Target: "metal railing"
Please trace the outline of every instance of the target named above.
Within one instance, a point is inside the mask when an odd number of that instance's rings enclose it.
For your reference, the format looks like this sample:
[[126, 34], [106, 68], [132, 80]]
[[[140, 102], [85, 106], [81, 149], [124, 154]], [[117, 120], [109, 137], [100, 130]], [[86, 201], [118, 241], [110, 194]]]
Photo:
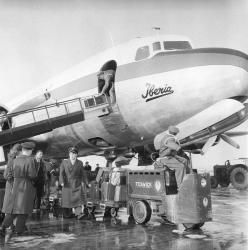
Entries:
[[12, 119], [15, 118], [18, 122], [18, 126], [26, 124], [40, 121], [64, 115], [68, 115], [74, 112], [82, 111], [82, 113], [87, 112], [91, 110], [100, 106], [108, 104], [107, 96], [103, 95], [93, 95], [86, 97], [80, 98], [76, 98], [55, 103], [24, 110], [7, 114], [0, 115], [0, 125], [3, 125], [4, 121], [8, 123], [8, 127], [11, 128], [12, 126]]

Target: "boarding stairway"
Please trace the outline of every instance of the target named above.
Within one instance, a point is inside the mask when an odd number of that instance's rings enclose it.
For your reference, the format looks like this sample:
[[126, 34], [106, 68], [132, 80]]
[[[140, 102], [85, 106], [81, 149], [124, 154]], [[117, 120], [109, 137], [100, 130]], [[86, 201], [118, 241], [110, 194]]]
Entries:
[[88, 97], [79, 98], [58, 102], [48, 105], [37, 107], [31, 109], [25, 110], [18, 112], [0, 115], [0, 146], [2, 146], [15, 143], [22, 140], [35, 136], [49, 132], [57, 128], [83, 121], [93, 116], [95, 117], [99, 117], [107, 115], [111, 112], [111, 108], [105, 95], [96, 95]]

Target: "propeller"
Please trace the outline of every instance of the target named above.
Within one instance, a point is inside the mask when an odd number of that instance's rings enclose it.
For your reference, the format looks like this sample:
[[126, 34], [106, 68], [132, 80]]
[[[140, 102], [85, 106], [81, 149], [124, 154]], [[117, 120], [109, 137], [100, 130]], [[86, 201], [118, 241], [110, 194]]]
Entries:
[[212, 145], [213, 145], [217, 138], [217, 136], [212, 136], [214, 137], [210, 137], [206, 142], [201, 150], [201, 153], [202, 155], [206, 153]]
[[220, 138], [227, 143], [234, 147], [238, 149], [240, 148], [240, 145], [228, 136], [229, 135], [224, 134], [220, 134]]

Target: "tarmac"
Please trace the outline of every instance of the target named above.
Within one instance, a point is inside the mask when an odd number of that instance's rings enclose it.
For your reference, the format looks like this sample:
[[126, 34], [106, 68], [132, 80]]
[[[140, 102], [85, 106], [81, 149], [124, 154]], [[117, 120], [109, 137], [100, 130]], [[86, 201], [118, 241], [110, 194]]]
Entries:
[[248, 204], [247, 200], [248, 196], [248, 191], [239, 191], [229, 187], [212, 190], [213, 221], [207, 223], [199, 230], [186, 231], [182, 225], [177, 226], [166, 223], [160, 218], [155, 216], [145, 225], [138, 225], [127, 216], [125, 208], [119, 212], [117, 218], [109, 218], [103, 219], [102, 217], [92, 218], [86, 218], [82, 220], [57, 218], [50, 213], [44, 213], [39, 216], [34, 215], [29, 220], [27, 224], [29, 232], [26, 236], [16, 236], [8, 232], [4, 237], [0, 238], [0, 249], [47, 249], [51, 250], [55, 249], [64, 250], [85, 249], [89, 250], [94, 249], [146, 249], [197, 250], [222, 250], [226, 249], [235, 250], [239, 250], [248, 249]]

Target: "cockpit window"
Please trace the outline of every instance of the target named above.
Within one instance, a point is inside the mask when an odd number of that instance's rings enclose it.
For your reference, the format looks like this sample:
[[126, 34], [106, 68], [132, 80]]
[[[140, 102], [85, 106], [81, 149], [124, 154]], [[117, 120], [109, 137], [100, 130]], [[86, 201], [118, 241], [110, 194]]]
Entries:
[[136, 61], [144, 59], [150, 56], [149, 46], [145, 46], [138, 48], [136, 54], [135, 59]]
[[161, 50], [161, 46], [160, 42], [155, 42], [151, 45], [153, 45], [153, 51], [156, 51]]
[[164, 46], [164, 49], [167, 50], [179, 50], [188, 49], [192, 49], [192, 48], [189, 42], [187, 41], [165, 41], [163, 42]]

